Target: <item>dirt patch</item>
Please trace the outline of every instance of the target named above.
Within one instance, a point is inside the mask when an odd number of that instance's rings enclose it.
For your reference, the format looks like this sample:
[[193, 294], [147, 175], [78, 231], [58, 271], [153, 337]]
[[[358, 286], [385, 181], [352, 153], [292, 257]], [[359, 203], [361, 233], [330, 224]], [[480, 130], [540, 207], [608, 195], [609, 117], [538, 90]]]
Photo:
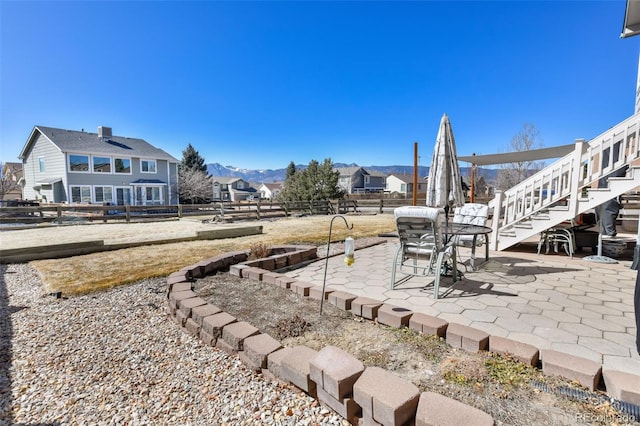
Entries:
[[[409, 329], [396, 329], [363, 319], [325, 302], [320, 316], [320, 301], [298, 296], [288, 290], [260, 282], [237, 278], [225, 272], [196, 281], [194, 289], [199, 295], [228, 313], [257, 327], [262, 331], [278, 339], [286, 346], [304, 345], [317, 350], [331, 344], [350, 353], [367, 365], [382, 367], [412, 382], [423, 391], [433, 391], [466, 403], [491, 414], [499, 425], [516, 425], [627, 424], [640, 425], [631, 416], [612, 407], [603, 394], [587, 392], [575, 384], [559, 378], [543, 376], [540, 371], [509, 359], [488, 353], [470, 353], [450, 347], [440, 338], [421, 335]], [[568, 389], [584, 398], [580, 400], [563, 396], [561, 391]]]

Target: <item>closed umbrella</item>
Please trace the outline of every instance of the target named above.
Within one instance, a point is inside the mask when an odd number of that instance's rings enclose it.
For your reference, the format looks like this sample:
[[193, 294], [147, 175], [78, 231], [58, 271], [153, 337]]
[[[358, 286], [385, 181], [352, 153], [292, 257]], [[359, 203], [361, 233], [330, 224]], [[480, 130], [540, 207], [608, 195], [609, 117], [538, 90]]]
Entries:
[[427, 185], [426, 206], [444, 208], [446, 213], [445, 220], [448, 226], [448, 218], [449, 210], [453, 207], [461, 207], [465, 202], [461, 177], [457, 159], [455, 140], [449, 118], [446, 113], [442, 117], [434, 148], [432, 162], [430, 167]]

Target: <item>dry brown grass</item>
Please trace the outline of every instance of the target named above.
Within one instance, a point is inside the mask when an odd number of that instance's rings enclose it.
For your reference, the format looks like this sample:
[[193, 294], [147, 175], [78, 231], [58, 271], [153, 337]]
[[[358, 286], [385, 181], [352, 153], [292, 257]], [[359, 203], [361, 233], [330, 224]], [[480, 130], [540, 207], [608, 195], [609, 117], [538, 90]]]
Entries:
[[[34, 261], [30, 263], [39, 271], [47, 292], [60, 291], [67, 295], [78, 295], [107, 289], [120, 285], [151, 277], [165, 276], [184, 267], [225, 252], [242, 249], [249, 250], [255, 244], [271, 245], [297, 243], [318, 245], [326, 244], [331, 218], [326, 216], [312, 216], [299, 218], [289, 218], [272, 221], [259, 222], [263, 227], [263, 233], [259, 235], [219, 240], [196, 241], [138, 247], [98, 253], [68, 258]], [[354, 227], [348, 232], [343, 220], [338, 219], [333, 222], [332, 240], [337, 241], [345, 238], [349, 235], [357, 239], [395, 230], [392, 214], [375, 215], [347, 216], [348, 223]], [[133, 228], [137, 224], [130, 224]]]

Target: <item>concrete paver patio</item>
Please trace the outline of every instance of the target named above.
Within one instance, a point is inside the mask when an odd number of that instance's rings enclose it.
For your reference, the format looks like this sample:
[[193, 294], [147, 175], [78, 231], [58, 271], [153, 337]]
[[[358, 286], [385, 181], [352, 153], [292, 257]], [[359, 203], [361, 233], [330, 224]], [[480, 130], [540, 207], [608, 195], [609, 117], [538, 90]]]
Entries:
[[[615, 264], [594, 263], [583, 260], [580, 255], [570, 258], [563, 254], [538, 255], [529, 247], [517, 251], [491, 252], [489, 261], [479, 266], [476, 271], [468, 270], [461, 281], [454, 283], [450, 277], [443, 277], [440, 286], [440, 299], [433, 298], [432, 277], [409, 277], [393, 290], [389, 289], [392, 262], [397, 240], [390, 238], [386, 243], [356, 251], [356, 263], [351, 268], [345, 264], [341, 255], [329, 259], [326, 274], [326, 288], [348, 292], [357, 296], [364, 296], [413, 311], [441, 318], [449, 322], [474, 327], [492, 335], [504, 337], [534, 345], [539, 349], [552, 349], [598, 362], [605, 368], [640, 375], [640, 355], [636, 352], [635, 337], [636, 333], [633, 300], [636, 272], [630, 269], [630, 261], [621, 261]], [[288, 276], [319, 286], [323, 284], [325, 269], [325, 259], [287, 273]], [[469, 250], [460, 249], [461, 259], [469, 259]]]

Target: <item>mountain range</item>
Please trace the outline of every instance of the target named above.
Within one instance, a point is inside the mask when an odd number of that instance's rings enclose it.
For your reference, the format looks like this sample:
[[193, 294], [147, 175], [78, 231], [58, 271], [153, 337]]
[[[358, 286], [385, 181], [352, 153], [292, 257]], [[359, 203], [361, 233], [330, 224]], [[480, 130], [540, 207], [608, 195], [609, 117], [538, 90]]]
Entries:
[[[230, 166], [224, 166], [218, 163], [209, 163], [207, 166], [208, 175], [222, 177], [238, 177], [252, 183], [265, 183], [280, 182], [285, 180], [286, 172], [286, 168], [276, 169], [247, 169]], [[413, 175], [413, 166], [391, 165], [389, 166], [363, 166], [366, 170], [380, 172], [386, 175], [395, 174], [400, 174]], [[477, 168], [477, 176], [483, 175], [487, 181], [491, 181], [495, 180], [497, 173], [497, 169], [485, 169]], [[461, 166], [460, 170], [464, 180], [468, 182], [470, 174], [470, 168]], [[428, 175], [429, 171], [429, 167], [423, 166], [418, 166], [418, 176], [424, 177]], [[355, 163], [348, 164], [342, 163], [334, 163], [334, 167], [338, 168], [347, 167], [361, 167]], [[297, 165], [296, 167], [300, 169], [306, 168], [306, 165]]]

